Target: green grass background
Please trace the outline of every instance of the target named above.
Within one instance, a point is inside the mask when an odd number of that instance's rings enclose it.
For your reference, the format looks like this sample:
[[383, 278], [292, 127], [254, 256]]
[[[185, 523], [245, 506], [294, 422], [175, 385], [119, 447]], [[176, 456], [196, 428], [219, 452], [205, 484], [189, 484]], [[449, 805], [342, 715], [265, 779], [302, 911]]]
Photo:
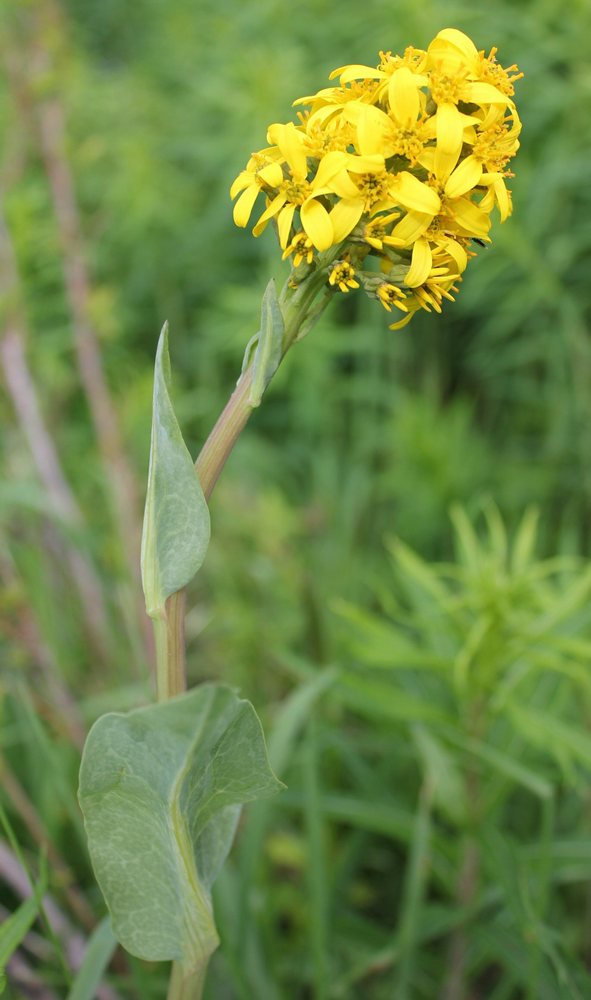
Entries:
[[[189, 447], [196, 454], [233, 386], [268, 277], [285, 275], [271, 230], [258, 240], [233, 226], [227, 189], [252, 151], [264, 145], [267, 123], [292, 119], [291, 100], [321, 88], [335, 65], [376, 62], [378, 51], [425, 45], [442, 26], [458, 27], [526, 73], [517, 90], [523, 133], [513, 181], [514, 215], [470, 265], [456, 303], [393, 334], [377, 304], [343, 295], [285, 363], [233, 454], [212, 501], [213, 538], [204, 569], [191, 589], [187, 627], [190, 680], [223, 679], [239, 686], [261, 711], [276, 767], [289, 790], [271, 803], [249, 809], [215, 895], [222, 945], [212, 964], [209, 998], [547, 999], [590, 996], [591, 732], [589, 573], [591, 474], [591, 176], [591, 70], [588, 59], [591, 13], [587, 0], [494, 0], [487, 4], [368, 0], [357, 2], [199, 0], [66, 0], [59, 40], [46, 39], [57, 54], [57, 87], [67, 113], [68, 155], [75, 178], [91, 284], [91, 313], [130, 458], [141, 485], [147, 470], [153, 357], [160, 326], [170, 320], [175, 404]], [[103, 911], [88, 862], [75, 800], [78, 755], [47, 672], [47, 656], [87, 727], [101, 711], [131, 707], [152, 697], [107, 484], [76, 366], [57, 229], [39, 152], [6, 77], [0, 85], [0, 140], [4, 158], [3, 206], [17, 260], [28, 331], [27, 355], [45, 417], [86, 521], [81, 529], [64, 523], [49, 510], [11, 401], [2, 396], [0, 515], [2, 664], [0, 752], [56, 849], [65, 859], [98, 921]], [[70, 573], [51, 539], [57, 533], [97, 567], [107, 611], [103, 656], [90, 647]], [[131, 960], [112, 966], [107, 979], [122, 997], [163, 997], [167, 970]], [[52, 941], [26, 960], [57, 997], [67, 995], [67, 975]], [[35, 871], [39, 846], [7, 787], [0, 797], [25, 859]], [[8, 0], [0, 20], [3, 53], [13, 52], [34, 3]], [[63, 881], [50, 871], [50, 892], [67, 913]], [[9, 911], [19, 900], [13, 886], [0, 881], [0, 900]], [[23, 629], [33, 620], [42, 650], [37, 656]]]

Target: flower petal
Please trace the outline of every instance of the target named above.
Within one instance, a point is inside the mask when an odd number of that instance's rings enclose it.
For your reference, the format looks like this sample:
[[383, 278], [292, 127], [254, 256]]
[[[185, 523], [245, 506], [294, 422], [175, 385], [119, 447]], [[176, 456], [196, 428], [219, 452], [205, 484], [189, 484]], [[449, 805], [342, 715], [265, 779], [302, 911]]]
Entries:
[[447, 28], [441, 30], [436, 37], [450, 43], [458, 49], [467, 60], [478, 58], [478, 52], [473, 42], [466, 34], [455, 28]]
[[256, 237], [260, 236], [267, 226], [270, 220], [268, 218], [263, 220], [259, 219], [255, 225], [252, 230], [253, 235]]
[[467, 235], [478, 238], [487, 237], [491, 224], [490, 218], [482, 209], [466, 198], [459, 198], [450, 205], [455, 222]]
[[361, 154], [371, 156], [377, 154], [382, 156], [391, 154], [385, 148], [389, 139], [393, 132], [392, 121], [381, 109], [357, 100], [348, 102], [342, 110], [342, 119], [354, 125], [357, 131], [357, 148]]
[[379, 154], [363, 155], [347, 154], [347, 169], [352, 173], [381, 173], [385, 168], [384, 156]]
[[322, 251], [327, 249], [334, 243], [332, 223], [329, 214], [318, 200], [311, 198], [306, 200], [301, 207], [300, 214], [302, 225], [306, 233], [317, 250]]
[[236, 195], [254, 182], [254, 176], [253, 172], [246, 170], [242, 170], [238, 175], [233, 182], [230, 189], [230, 198], [233, 199]]
[[268, 222], [271, 218], [279, 212], [287, 200], [287, 193], [281, 192], [268, 203], [267, 207], [259, 219], [257, 225]]
[[256, 184], [253, 184], [244, 190], [236, 202], [233, 209], [233, 218], [236, 225], [240, 227], [245, 227], [248, 222], [255, 202], [260, 192], [260, 190]]
[[425, 168], [430, 174], [435, 174], [435, 147], [425, 147], [418, 158], [419, 165]]
[[330, 73], [329, 79], [334, 79], [338, 76], [342, 85], [358, 79], [383, 79], [386, 75], [382, 70], [360, 64], [353, 64], [337, 68]]
[[447, 154], [459, 153], [463, 141], [464, 121], [462, 115], [454, 104], [448, 103], [443, 103], [438, 106], [436, 127], [437, 143], [437, 148]]
[[277, 221], [278, 225], [278, 235], [281, 248], [285, 249], [289, 241], [290, 232], [293, 218], [296, 206], [292, 203], [287, 203], [279, 213]]
[[433, 188], [422, 182], [407, 171], [403, 171], [395, 177], [394, 182], [390, 188], [390, 192], [399, 204], [410, 210], [435, 216], [439, 210], [441, 205], [439, 197]]
[[323, 186], [317, 186], [315, 180], [312, 185], [312, 196], [317, 197], [324, 194], [334, 194], [341, 198], [348, 199], [358, 198], [360, 195], [359, 189], [347, 172], [344, 169], [337, 173]]
[[449, 77], [453, 77], [474, 69], [474, 60], [467, 57], [459, 48], [442, 38], [437, 37], [428, 45], [427, 56], [427, 67]]
[[488, 214], [490, 214], [494, 208], [496, 202], [494, 190], [492, 186], [490, 186], [485, 194], [479, 202], [479, 206], [481, 210]]
[[510, 194], [502, 178], [495, 182], [494, 187], [500, 214], [500, 221], [503, 222], [512, 214], [512, 204]]
[[340, 243], [354, 228], [357, 224], [363, 212], [363, 198], [355, 199], [341, 199], [332, 209], [330, 213], [330, 218], [333, 229], [333, 240], [334, 244]]
[[278, 187], [283, 179], [283, 171], [281, 166], [278, 162], [268, 164], [259, 170], [257, 175], [259, 180], [271, 187]]
[[294, 178], [302, 179], [306, 177], [307, 171], [307, 165], [306, 152], [303, 145], [304, 139], [303, 135], [292, 122], [285, 124], [278, 123], [270, 126], [267, 133], [268, 141], [277, 145], [289, 165]]
[[321, 107], [312, 112], [310, 116], [307, 120], [307, 126], [308, 130], [318, 126], [323, 127], [331, 117], [335, 117], [340, 113], [340, 109], [332, 103]]
[[346, 178], [347, 154], [339, 151], [330, 151], [323, 157], [318, 166], [317, 172], [313, 182], [313, 188], [316, 190], [329, 187], [334, 178], [341, 174], [345, 174]]
[[475, 156], [470, 155], [459, 164], [448, 179], [445, 185], [445, 194], [451, 198], [456, 198], [461, 196], [474, 188], [480, 181], [482, 174], [482, 163]]
[[390, 237], [384, 237], [385, 244], [403, 248], [409, 246], [425, 232], [430, 226], [433, 216], [430, 214], [426, 214], [414, 212], [409, 212], [393, 229]]
[[498, 173], [483, 174], [482, 182], [493, 189], [496, 202], [499, 209], [501, 222], [504, 222], [512, 212], [511, 199], [504, 180], [502, 174]]
[[418, 309], [418, 307], [410, 311], [405, 315], [403, 319], [393, 324], [389, 324], [389, 329], [394, 330], [398, 330], [406, 326], [411, 320]]
[[510, 98], [491, 84], [483, 82], [466, 83], [462, 91], [462, 95], [463, 99], [471, 103], [480, 104], [495, 104], [510, 105], [513, 103]]
[[293, 101], [291, 105], [296, 106], [302, 104], [308, 104], [320, 100], [326, 100], [330, 101], [335, 99], [335, 96], [340, 93], [340, 89], [335, 87], [327, 87], [329, 88], [324, 88], [318, 91], [314, 94], [301, 97]]
[[457, 240], [450, 239], [443, 244], [446, 253], [454, 260], [460, 274], [463, 273], [467, 266], [468, 258], [466, 251], [462, 245]]
[[464, 127], [465, 127], [464, 117], [453, 104], [440, 104], [436, 116], [437, 143], [435, 154], [435, 171], [437, 177], [442, 183], [448, 178], [456, 165], [462, 149]]
[[390, 79], [388, 90], [390, 107], [397, 121], [402, 125], [410, 125], [416, 122], [420, 112], [419, 87], [427, 82], [427, 78], [416, 76], [408, 67], [402, 66], [393, 73]]
[[424, 238], [419, 238], [414, 244], [412, 253], [411, 266], [403, 282], [409, 287], [417, 287], [423, 284], [427, 279], [432, 266], [432, 252], [428, 241]]

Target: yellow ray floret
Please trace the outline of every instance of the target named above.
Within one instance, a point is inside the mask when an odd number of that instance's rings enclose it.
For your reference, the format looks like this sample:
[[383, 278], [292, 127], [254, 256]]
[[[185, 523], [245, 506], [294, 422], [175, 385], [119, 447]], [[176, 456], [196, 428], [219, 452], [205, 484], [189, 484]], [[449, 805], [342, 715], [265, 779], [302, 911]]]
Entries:
[[451, 298], [473, 252], [473, 242], [490, 242], [491, 214], [496, 210], [503, 222], [512, 212], [508, 164], [518, 150], [521, 124], [514, 101], [514, 84], [521, 76], [516, 66], [503, 67], [497, 60], [497, 49], [478, 50], [470, 38], [456, 28], [443, 28], [424, 50], [409, 46], [401, 56], [382, 51], [376, 67], [359, 64], [341, 66], [331, 74], [332, 85], [293, 103], [302, 106], [297, 122], [275, 123], [267, 131], [268, 147], [254, 153], [231, 187], [236, 225], [247, 226], [260, 195], [264, 201], [252, 231], [258, 236], [271, 221], [275, 225], [284, 259], [289, 258], [293, 267], [323, 268], [328, 287], [345, 292], [361, 287], [388, 310], [394, 306], [405, 314], [403, 324], [419, 309], [440, 312], [443, 300]]

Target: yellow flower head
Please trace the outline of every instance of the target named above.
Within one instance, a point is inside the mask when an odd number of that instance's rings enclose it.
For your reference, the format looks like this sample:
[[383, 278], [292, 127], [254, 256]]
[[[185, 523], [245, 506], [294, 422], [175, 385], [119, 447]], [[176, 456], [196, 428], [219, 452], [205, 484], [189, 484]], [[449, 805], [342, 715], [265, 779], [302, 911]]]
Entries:
[[381, 51], [378, 66], [352, 65], [340, 67], [330, 75], [335, 84], [293, 103], [304, 106], [296, 122], [270, 125], [267, 136], [269, 146], [253, 155], [232, 186], [235, 224], [246, 226], [260, 194], [266, 203], [252, 231], [258, 236], [271, 220], [276, 226], [283, 257], [290, 257], [294, 269], [302, 264], [325, 271], [328, 287], [345, 292], [360, 287], [390, 311], [393, 305], [404, 313], [403, 326], [419, 308], [440, 312], [443, 299], [451, 299], [476, 243], [490, 242], [491, 212], [497, 207], [502, 222], [511, 214], [511, 197], [506, 185], [507, 165], [519, 147], [521, 125], [513, 99], [515, 81], [522, 77], [514, 65], [503, 69], [493, 47], [487, 55], [458, 29], [448, 28], [440, 31], [425, 50], [408, 47], [402, 56]]
[[342, 292], [346, 293], [351, 289], [355, 289], [360, 287], [359, 283], [356, 279], [356, 275], [355, 270], [349, 259], [345, 258], [334, 263], [329, 267], [329, 284], [340, 289]]

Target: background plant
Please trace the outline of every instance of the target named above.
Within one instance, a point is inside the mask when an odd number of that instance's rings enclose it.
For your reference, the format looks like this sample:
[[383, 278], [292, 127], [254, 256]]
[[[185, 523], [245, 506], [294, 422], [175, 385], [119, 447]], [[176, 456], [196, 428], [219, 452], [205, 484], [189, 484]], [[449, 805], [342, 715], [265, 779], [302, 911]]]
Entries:
[[[175, 0], [167, 5], [63, 4], [57, 31], [46, 23], [40, 39], [56, 64], [89, 281], [88, 308], [132, 469], [142, 483], [147, 460], [153, 352], [161, 319], [171, 321], [177, 412], [195, 454], [235, 379], [236, 362], [258, 319], [260, 292], [272, 268], [281, 277], [272, 233], [255, 243], [233, 228], [226, 190], [266, 123], [342, 61], [368, 61], [379, 48], [426, 42], [442, 26], [453, 23], [525, 70], [519, 101], [525, 128], [514, 190], [515, 214], [471, 267], [457, 302], [437, 322], [418, 316], [406, 333], [388, 334], [377, 311], [359, 300], [326, 317], [281, 372], [227, 468], [214, 504], [214, 540], [190, 601], [189, 668], [192, 680], [229, 678], [264, 711], [275, 768], [290, 790], [271, 804], [250, 811], [216, 898], [224, 945], [212, 964], [211, 996], [246, 996], [391, 994], [393, 981], [420, 998], [449, 975], [452, 926], [425, 944], [411, 914], [452, 902], [458, 871], [457, 831], [468, 837], [467, 822], [416, 796], [428, 752], [403, 721], [378, 722], [343, 704], [344, 683], [329, 668], [355, 674], [363, 663], [335, 600], [375, 615], [378, 596], [394, 592], [383, 536], [397, 536], [427, 560], [451, 559], [450, 502], [463, 502], [472, 518], [484, 493], [493, 494], [511, 535], [532, 499], [540, 507], [539, 558], [588, 553], [589, 189], [585, 183], [590, 93], [585, 59], [590, 16], [585, 2], [571, 4], [568, 19], [551, 3], [498, 4], [481, 11], [468, 4], [400, 4], [394, 14], [381, 0], [343, 10], [303, 1], [286, 28], [284, 5], [195, 4]], [[74, 798], [81, 736], [100, 712], [148, 701], [143, 632], [115, 519], [111, 488], [75, 359], [73, 312], [64, 281], [64, 253], [36, 122], [43, 86], [17, 88], [13, 55], [23, 51], [23, 4], [2, 11], [2, 199], [18, 282], [2, 267], [2, 343], [20, 303], [19, 325], [30, 381], [16, 368], [26, 409], [17, 414], [7, 392], [2, 401], [1, 551], [3, 648], [2, 803], [22, 851], [2, 853], [2, 903], [12, 912], [25, 894], [21, 862], [36, 876], [40, 842], [48, 842], [50, 881], [46, 918], [18, 955], [21, 984], [26, 969], [59, 997], [102, 910], [92, 884]], [[480, 741], [513, 757], [553, 788], [554, 819], [544, 797], [445, 737], [432, 720], [411, 719], [451, 760], [460, 786], [472, 760], [484, 785], [505, 782], [481, 846], [479, 893], [495, 882], [498, 895], [474, 917], [467, 933], [469, 979], [483, 995], [527, 996], [517, 965], [534, 950], [517, 935], [543, 934], [542, 969], [553, 995], [585, 996], [585, 917], [589, 867], [585, 761], [570, 750], [536, 747], [525, 711], [543, 711], [548, 730], [584, 734], [585, 700], [576, 677], [555, 678], [547, 667], [521, 681]], [[27, 443], [34, 398], [23, 386], [33, 386], [70, 493], [49, 497]], [[401, 893], [413, 823], [425, 844], [429, 825], [443, 849], [444, 875]], [[107, 983], [122, 996], [161, 996], [166, 972], [115, 959]], [[88, 621], [80, 583], [80, 562], [101, 596], [103, 620]], [[414, 685], [433, 683], [453, 702], [453, 687], [417, 668]], [[585, 639], [584, 612], [567, 626]], [[402, 965], [391, 957], [403, 928]], [[464, 739], [467, 733], [454, 713], [450, 729]], [[543, 875], [545, 835], [553, 874]], [[405, 638], [427, 645], [427, 630]], [[508, 708], [521, 707], [521, 732]]]

